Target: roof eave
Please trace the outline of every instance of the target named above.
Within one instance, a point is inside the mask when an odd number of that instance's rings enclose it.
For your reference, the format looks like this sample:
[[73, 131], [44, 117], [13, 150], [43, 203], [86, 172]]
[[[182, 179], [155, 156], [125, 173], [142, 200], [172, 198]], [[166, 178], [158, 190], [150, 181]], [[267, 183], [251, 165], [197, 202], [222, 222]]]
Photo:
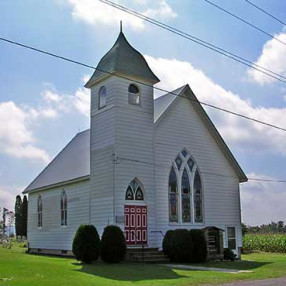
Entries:
[[40, 191], [45, 191], [45, 190], [70, 184], [82, 181], [87, 180], [90, 178], [90, 175], [85, 175], [87, 176], [83, 176], [72, 179], [65, 181], [60, 182], [52, 184], [38, 188], [30, 189], [29, 191], [28, 187], [21, 193], [23, 194], [28, 194]]

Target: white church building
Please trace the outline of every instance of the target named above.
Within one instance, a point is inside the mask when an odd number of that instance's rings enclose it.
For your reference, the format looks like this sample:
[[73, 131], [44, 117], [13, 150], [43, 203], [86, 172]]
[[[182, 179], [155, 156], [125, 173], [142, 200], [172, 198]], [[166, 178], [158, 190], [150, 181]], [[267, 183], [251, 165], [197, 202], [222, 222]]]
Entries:
[[153, 248], [161, 248], [164, 234], [170, 229], [201, 229], [209, 227], [215, 227], [223, 230], [223, 246], [232, 248], [239, 256], [242, 243], [240, 197], [240, 183], [248, 181], [246, 176], [212, 122], [187, 84], [154, 100], [154, 91], [153, 86], [160, 81], [151, 70], [143, 56], [129, 44], [121, 31], [115, 43], [100, 61], [95, 72], [85, 86], [91, 90], [90, 129], [77, 134], [23, 192], [29, 196], [28, 211], [28, 251], [63, 255], [71, 254], [73, 237], [80, 224], [93, 224], [101, 235], [105, 226], [112, 224], [119, 226], [125, 234], [127, 246], [131, 248], [143, 246]]

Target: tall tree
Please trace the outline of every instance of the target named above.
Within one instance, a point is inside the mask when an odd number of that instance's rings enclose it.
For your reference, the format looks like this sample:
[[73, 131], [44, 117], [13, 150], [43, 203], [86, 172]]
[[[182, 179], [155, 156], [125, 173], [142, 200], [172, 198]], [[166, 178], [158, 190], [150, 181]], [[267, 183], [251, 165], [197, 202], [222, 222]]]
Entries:
[[22, 208], [22, 235], [26, 237], [27, 237], [27, 223], [28, 207], [28, 201], [26, 195], [25, 195], [23, 199]]
[[15, 209], [15, 224], [16, 236], [22, 236], [22, 203], [21, 196], [19, 195], [16, 196]]

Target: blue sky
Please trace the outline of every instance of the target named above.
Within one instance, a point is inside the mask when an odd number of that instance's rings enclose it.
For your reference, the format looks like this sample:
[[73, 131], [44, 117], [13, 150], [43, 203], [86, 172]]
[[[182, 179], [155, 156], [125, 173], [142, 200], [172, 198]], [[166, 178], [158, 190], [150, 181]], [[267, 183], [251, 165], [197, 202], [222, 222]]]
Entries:
[[[286, 128], [285, 116], [286, 108], [286, 84], [268, 78], [222, 56], [180, 37], [108, 7], [96, 0], [60, 0], [34, 2], [36, 1], [0, 1], [0, 36], [24, 43], [89, 64], [95, 65], [114, 43], [119, 31], [119, 20], [123, 19], [123, 30], [130, 43], [144, 55], [155, 73], [162, 81], [157, 85], [170, 91], [188, 82], [200, 100], [278, 125]], [[92, 72], [91, 70], [1, 42], [0, 47], [1, 63], [0, 80], [0, 206], [13, 208], [15, 195], [24, 189], [45, 166], [69, 141], [78, 132], [89, 128], [89, 92], [83, 88], [84, 82]], [[147, 0], [119, 0], [120, 3], [239, 55], [276, 72], [286, 76], [286, 46], [260, 33], [218, 10], [202, 0], [155, 1]], [[278, 179], [286, 179], [286, 133], [215, 111], [206, 109], [244, 170], [251, 177]], [[241, 186], [243, 220], [249, 224], [259, 224], [281, 219], [286, 221], [284, 206], [286, 198], [286, 184], [249, 182]], [[237, 14], [286, 42], [286, 33], [283, 26], [252, 7], [242, 0], [231, 1], [223, 0], [212, 0], [217, 4]], [[281, 19], [286, 19], [286, 3], [282, 1], [252, 0]]]

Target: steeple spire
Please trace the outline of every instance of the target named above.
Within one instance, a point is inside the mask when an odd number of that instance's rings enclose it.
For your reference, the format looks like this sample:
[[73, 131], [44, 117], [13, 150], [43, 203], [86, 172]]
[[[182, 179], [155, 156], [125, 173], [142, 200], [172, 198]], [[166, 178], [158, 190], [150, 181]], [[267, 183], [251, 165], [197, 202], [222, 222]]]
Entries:
[[120, 20], [120, 32], [122, 32], [122, 20]]

